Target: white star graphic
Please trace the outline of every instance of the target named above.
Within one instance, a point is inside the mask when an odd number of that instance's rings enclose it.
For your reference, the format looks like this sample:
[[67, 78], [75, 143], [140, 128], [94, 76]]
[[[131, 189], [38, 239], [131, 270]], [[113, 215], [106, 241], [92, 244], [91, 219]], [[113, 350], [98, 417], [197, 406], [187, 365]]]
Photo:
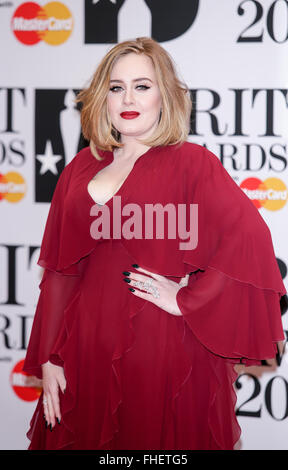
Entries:
[[40, 174], [42, 175], [48, 171], [50, 171], [57, 176], [58, 172], [58, 171], [56, 167], [57, 162], [63, 158], [61, 155], [54, 155], [53, 152], [52, 145], [50, 140], [47, 140], [44, 155], [37, 155], [36, 158], [40, 161], [42, 165], [40, 170]]

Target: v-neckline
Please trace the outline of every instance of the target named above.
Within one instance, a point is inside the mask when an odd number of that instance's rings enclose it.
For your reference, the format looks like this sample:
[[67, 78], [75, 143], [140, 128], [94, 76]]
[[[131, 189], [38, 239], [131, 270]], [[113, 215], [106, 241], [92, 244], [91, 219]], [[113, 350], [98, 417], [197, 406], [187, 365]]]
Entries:
[[97, 160], [91, 152], [91, 156], [97, 164], [104, 163], [103, 167], [95, 174], [89, 180], [86, 186], [86, 192], [92, 202], [100, 207], [106, 206], [113, 201], [114, 196], [119, 196], [122, 191], [130, 178], [134, 172], [137, 163], [141, 160], [146, 156], [151, 153], [152, 150], [157, 147], [151, 147], [136, 159], [130, 171], [124, 180], [113, 195], [103, 204], [96, 201], [94, 199], [91, 195], [88, 189], [89, 184], [98, 173], [114, 161], [114, 156], [113, 152], [109, 151], [99, 151], [97, 148], [97, 151], [101, 157], [105, 156], [104, 162], [101, 160]]

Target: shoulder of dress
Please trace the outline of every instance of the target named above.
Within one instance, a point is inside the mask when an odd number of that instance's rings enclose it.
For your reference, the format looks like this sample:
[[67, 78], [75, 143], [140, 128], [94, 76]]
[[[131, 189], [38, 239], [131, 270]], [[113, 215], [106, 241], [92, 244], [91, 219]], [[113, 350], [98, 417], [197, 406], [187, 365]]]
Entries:
[[70, 172], [79, 165], [83, 166], [85, 162], [89, 163], [94, 157], [89, 147], [84, 147], [79, 151], [65, 167], [63, 171], [68, 172], [66, 173]]
[[184, 158], [190, 159], [195, 158], [200, 158], [207, 152], [206, 148], [198, 144], [191, 142], [185, 141], [185, 142], [179, 145], [175, 145], [173, 146], [173, 150], [180, 156]]
[[204, 164], [208, 160], [211, 155], [213, 160], [213, 158], [217, 158], [215, 155], [208, 151], [206, 147], [200, 145], [195, 143], [186, 141], [180, 145], [174, 145], [174, 151], [179, 159], [179, 161], [183, 162], [185, 167], [187, 165]]
[[188, 163], [193, 162], [198, 162], [198, 164], [208, 165], [213, 167], [216, 166], [223, 168], [223, 166], [218, 156], [211, 151], [205, 147], [195, 143], [189, 142], [184, 142], [179, 148], [179, 150], [183, 156], [184, 159], [188, 161]]
[[71, 161], [69, 164], [73, 164], [74, 161], [74, 165], [79, 162], [81, 161], [82, 162], [86, 160], [90, 160], [93, 158], [95, 158], [92, 154], [90, 147], [88, 146], [89, 147], [85, 147], [80, 150]]
[[205, 147], [200, 145], [193, 142], [186, 141], [180, 145], [179, 148], [181, 150], [185, 152], [202, 153], [202, 152], [207, 149]]
[[86, 148], [81, 149], [64, 168], [61, 172], [59, 176], [57, 186], [70, 184], [69, 183], [70, 179], [72, 178], [74, 173], [78, 173], [79, 167], [79, 166], [82, 167], [84, 162], [90, 163], [89, 162], [90, 159], [94, 158], [91, 152], [89, 147], [84, 147]]
[[226, 171], [217, 155], [216, 155], [205, 147], [192, 142], [185, 142], [182, 144], [174, 147], [175, 160], [178, 160], [179, 167], [185, 176], [191, 178], [197, 177], [198, 178], [205, 179], [211, 176], [212, 174], [217, 175], [221, 175], [226, 172]]

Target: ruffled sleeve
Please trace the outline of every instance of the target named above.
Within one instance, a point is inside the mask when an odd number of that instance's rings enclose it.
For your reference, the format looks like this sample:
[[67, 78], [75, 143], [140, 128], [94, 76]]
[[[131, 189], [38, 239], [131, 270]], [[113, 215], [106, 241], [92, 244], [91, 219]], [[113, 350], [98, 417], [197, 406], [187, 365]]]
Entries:
[[71, 176], [74, 162], [73, 161], [66, 166], [60, 175], [54, 191], [46, 223], [41, 246], [39, 258], [37, 264], [42, 267], [55, 271], [67, 274], [78, 275], [78, 270], [77, 265], [70, 263], [65, 266], [59, 264], [63, 251], [69, 250], [69, 234], [67, 234], [67, 225], [70, 230], [70, 241], [75, 234], [71, 233], [73, 227], [72, 224], [67, 223], [67, 218], [66, 199], [68, 196], [69, 183]]
[[65, 310], [78, 291], [85, 263], [85, 258], [75, 263], [59, 268], [59, 258], [64, 246], [69, 244], [69, 237], [64, 238], [63, 233], [66, 211], [65, 200], [67, 196], [72, 164], [68, 164], [60, 175], [53, 195], [42, 240], [39, 258], [36, 264], [44, 268], [42, 278], [39, 285], [40, 291], [23, 369], [30, 374], [42, 378], [41, 365], [49, 360], [57, 365], [62, 365], [62, 361], [58, 355], [58, 351], [61, 347], [64, 339], [65, 323]]
[[190, 276], [189, 284], [178, 291], [176, 300], [185, 320], [199, 341], [213, 353], [248, 365], [257, 364], [262, 360], [274, 357], [277, 352], [277, 342], [284, 339], [282, 327], [279, 295], [272, 290], [263, 290], [249, 284], [235, 280], [214, 269], [209, 268], [204, 271], [197, 271]]
[[63, 335], [65, 328], [64, 322], [65, 318], [64, 313], [70, 302], [77, 293], [81, 276], [79, 275], [65, 275], [46, 269], [45, 270], [39, 286], [40, 291], [29, 342], [23, 369], [30, 374], [42, 378], [42, 374], [41, 365], [49, 361], [59, 366], [63, 363], [58, 355], [58, 350], [61, 348]]
[[[189, 201], [198, 204], [198, 219], [197, 223], [198, 239], [197, 248], [184, 252], [183, 261], [189, 271], [195, 272], [190, 278], [189, 284], [178, 291], [176, 300], [186, 322], [204, 346], [217, 355], [232, 359], [237, 362], [254, 363], [274, 357], [276, 352], [276, 343], [284, 339], [281, 317], [280, 301], [286, 292], [277, 263], [269, 228], [254, 205], [234, 181], [214, 154], [203, 148], [197, 154], [198, 177], [193, 189], [187, 191]], [[188, 181], [187, 186], [189, 189], [189, 175], [195, 174], [196, 167], [191, 161], [188, 171]]]

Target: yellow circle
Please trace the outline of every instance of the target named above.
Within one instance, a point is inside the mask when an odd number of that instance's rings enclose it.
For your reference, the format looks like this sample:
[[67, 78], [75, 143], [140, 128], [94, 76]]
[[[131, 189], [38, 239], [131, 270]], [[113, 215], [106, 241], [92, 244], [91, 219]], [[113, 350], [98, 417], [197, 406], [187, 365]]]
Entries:
[[23, 198], [26, 192], [26, 183], [23, 177], [23, 176], [16, 172], [9, 172], [5, 174], [7, 188], [6, 186], [5, 199], [8, 201], [13, 203], [17, 202]]
[[266, 189], [266, 195], [264, 203], [263, 202], [263, 207], [268, 210], [275, 211], [280, 209], [285, 206], [288, 197], [288, 193], [287, 188], [283, 181], [277, 178], [270, 177], [272, 178], [267, 178], [264, 182]]
[[47, 22], [47, 29], [46, 29], [42, 39], [47, 43], [51, 45], [57, 45], [61, 44], [67, 40], [71, 34], [73, 27], [73, 18], [71, 13], [69, 9], [63, 4], [59, 2], [48, 2], [43, 8], [44, 11], [48, 19]]

